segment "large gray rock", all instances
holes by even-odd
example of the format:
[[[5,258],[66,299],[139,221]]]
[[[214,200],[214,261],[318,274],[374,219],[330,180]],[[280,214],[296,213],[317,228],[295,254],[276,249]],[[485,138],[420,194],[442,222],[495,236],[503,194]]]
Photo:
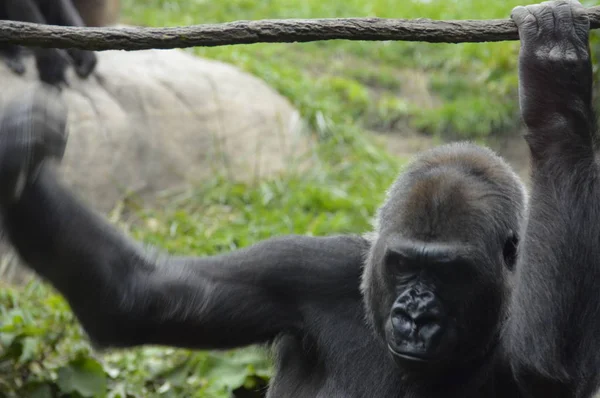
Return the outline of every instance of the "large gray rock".
[[[149,201],[159,191],[180,188],[220,173],[235,180],[253,180],[300,165],[310,152],[310,139],[302,131],[302,124],[297,112],[288,101],[260,80],[227,64],[198,58],[180,50],[152,50],[133,52],[108,51],[99,53],[98,70],[89,78],[83,81],[69,71],[69,86],[63,92],[69,111],[69,140],[61,168],[65,181],[97,210],[107,212],[126,194],[134,193]],[[4,101],[31,85],[38,84],[37,72],[30,59],[25,77],[16,76],[0,61],[0,111]],[[15,280],[19,278],[10,256],[4,256],[0,261],[0,278]]]
[[[180,50],[152,50],[133,52],[110,51],[98,53],[99,61],[96,73],[85,81],[69,73],[69,86],[63,94],[69,109],[69,140],[62,166],[64,178],[98,210],[107,211],[125,194],[134,192],[149,198],[158,191],[177,187],[220,173],[233,179],[248,180],[284,170],[294,164],[310,148],[307,136],[301,133],[301,123],[298,113],[287,100],[262,81],[227,64],[198,58]],[[31,63],[24,78],[13,75],[4,65],[0,65],[0,103],[13,95],[17,95],[28,85],[37,84],[37,73]]]

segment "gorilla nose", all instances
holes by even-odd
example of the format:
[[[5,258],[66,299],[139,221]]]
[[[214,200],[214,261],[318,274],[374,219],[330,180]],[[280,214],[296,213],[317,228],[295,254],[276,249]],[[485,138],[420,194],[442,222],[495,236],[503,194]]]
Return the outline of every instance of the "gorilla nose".
[[[390,315],[395,346],[401,351],[407,354],[410,354],[426,356],[435,352],[441,340],[445,330],[446,316],[443,310],[441,303],[431,291],[420,292],[410,289],[399,296],[393,305]]]
[[[397,316],[403,318],[408,318],[413,321],[416,325],[434,322],[443,316],[443,313],[440,302],[432,292],[428,291],[419,292],[413,289],[409,289],[400,295],[393,304],[392,311],[392,315],[393,317]]]
[[[410,338],[429,340],[442,329],[442,318],[436,314],[430,313],[423,313],[412,315],[400,308],[393,309],[392,320],[392,324],[397,337],[404,340]]]

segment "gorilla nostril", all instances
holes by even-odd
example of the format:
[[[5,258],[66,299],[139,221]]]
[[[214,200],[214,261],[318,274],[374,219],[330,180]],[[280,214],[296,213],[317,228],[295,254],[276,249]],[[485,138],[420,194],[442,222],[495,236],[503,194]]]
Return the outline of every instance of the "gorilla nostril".
[[[437,334],[442,331],[442,325],[438,322],[430,322],[426,324],[422,324],[422,326],[420,329],[420,336],[426,339],[431,339]]]
[[[418,330],[418,339],[424,343],[428,347],[436,347],[439,343],[442,338],[444,332],[444,328],[441,324],[436,322],[432,322],[421,326]]]
[[[434,293],[427,291],[422,293],[419,296],[419,298],[425,301],[434,301],[435,299]]]
[[[404,312],[400,311],[396,311],[392,317],[391,321],[394,330],[396,334],[404,337],[408,336],[416,329],[416,325],[412,318]]]
[[[391,319],[394,330],[400,334],[408,334],[413,331],[417,331],[427,326],[435,327],[434,326],[440,327],[442,324],[442,319],[437,312],[428,312],[413,314],[403,308],[396,307],[392,311]]]
[[[407,309],[407,305],[404,305],[404,303],[400,303],[400,305],[394,305],[392,308],[392,316],[405,316],[411,318],[411,317],[408,310]]]
[[[441,302],[433,292],[423,289],[408,289],[397,298],[392,307],[390,313],[390,320],[394,342],[398,347],[402,346],[406,347],[410,346],[414,349],[424,349],[428,350],[432,347],[436,347],[439,341],[445,333],[446,323],[446,318],[444,309]]]
[[[429,313],[422,313],[415,317],[414,320],[418,327],[422,327],[426,325],[432,324],[436,324],[438,325],[442,322],[437,314]]]

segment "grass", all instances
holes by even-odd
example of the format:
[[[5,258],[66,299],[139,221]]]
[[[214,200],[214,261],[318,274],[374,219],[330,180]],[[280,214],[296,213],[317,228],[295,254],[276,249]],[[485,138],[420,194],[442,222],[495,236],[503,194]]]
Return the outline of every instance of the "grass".
[[[262,78],[292,100],[308,119],[314,119],[320,112],[338,122],[352,123],[368,130],[394,126],[393,120],[406,116],[415,130],[435,134],[454,135],[458,137],[478,138],[510,129],[515,125],[517,107],[515,103],[516,81],[515,66],[519,43],[467,44],[429,44],[405,42],[386,42],[331,41],[299,44],[262,44],[194,49],[195,54],[232,63]],[[331,2],[290,0],[284,2],[271,0],[262,1],[236,0],[224,2],[150,0],[142,3],[136,0],[125,0],[126,22],[155,26],[171,26],[271,18],[366,17],[406,18],[465,19],[507,18],[511,10],[520,1],[486,2],[480,0],[410,1],[397,2],[388,0]],[[389,101],[403,96],[401,71],[416,69],[427,72],[431,93],[439,99],[439,106],[427,109],[410,102]]]

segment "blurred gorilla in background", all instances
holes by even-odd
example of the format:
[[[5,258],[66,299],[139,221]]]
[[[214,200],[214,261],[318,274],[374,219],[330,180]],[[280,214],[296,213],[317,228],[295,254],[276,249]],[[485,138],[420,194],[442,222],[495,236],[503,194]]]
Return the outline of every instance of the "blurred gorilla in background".
[[[28,22],[43,24],[69,26],[85,26],[84,22],[71,0],[0,0],[0,20],[8,20]],[[40,79],[44,82],[55,85],[66,81],[65,74],[69,64],[73,64],[76,72],[80,77],[85,78],[89,76],[95,68],[97,61],[96,55],[90,51],[75,49],[69,49],[65,50],[49,48],[35,48],[33,50]],[[24,49],[19,45],[0,45],[0,55],[4,58],[6,63],[13,72],[20,74],[25,73],[25,66],[22,59]]]

